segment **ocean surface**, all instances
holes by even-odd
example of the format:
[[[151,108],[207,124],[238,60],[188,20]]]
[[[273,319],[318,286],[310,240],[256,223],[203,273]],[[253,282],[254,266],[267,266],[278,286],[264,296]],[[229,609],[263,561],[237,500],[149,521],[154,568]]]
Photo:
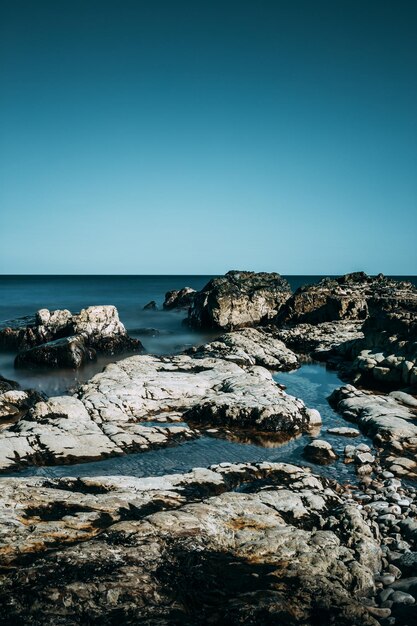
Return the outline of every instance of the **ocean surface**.
[[[341,482],[355,481],[353,467],[343,463],[343,448],[349,443],[365,442],[372,447],[371,441],[363,435],[353,440],[327,433],[327,428],[350,425],[328,405],[327,398],[333,390],[342,384],[335,372],[329,370],[322,364],[307,364],[292,372],[274,374],[275,381],[286,385],[287,393],[303,399],[307,406],[318,409],[322,416],[322,428],[313,434],[306,434],[279,445],[275,441],[234,438],[230,440],[222,436],[207,436],[172,447],[108,459],[98,462],[50,467],[30,467],[18,475],[63,476],[123,475],[146,476],[187,471],[194,467],[206,467],[214,463],[232,462],[282,461],[310,465],[303,457],[303,448],[313,437],[320,437],[330,441],[339,457],[337,462],[326,467],[311,466],[317,471]],[[215,335],[191,330],[182,322],[187,314],[183,311],[163,311],[162,305],[166,291],[187,286],[200,290],[212,276],[2,276],[0,280],[0,321],[34,313],[40,308],[66,308],[74,312],[91,305],[113,304],[118,308],[119,314],[130,335],[140,338],[147,352],[159,354],[177,353],[187,347],[204,342]],[[50,396],[67,393],[99,371],[114,358],[102,359],[79,370],[30,371],[14,369],[14,353],[0,353],[0,374],[19,382],[23,388],[31,387],[41,390]],[[316,282],[324,276],[286,276],[293,290],[302,285]],[[159,311],[143,310],[144,306],[151,300],[157,301]],[[412,281],[417,287],[417,277],[397,277]]]

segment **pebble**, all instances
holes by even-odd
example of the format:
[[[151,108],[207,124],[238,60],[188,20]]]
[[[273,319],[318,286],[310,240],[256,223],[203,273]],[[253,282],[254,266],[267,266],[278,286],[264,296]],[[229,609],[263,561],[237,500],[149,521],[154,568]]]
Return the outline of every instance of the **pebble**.
[[[394,591],[394,592],[390,597],[392,602],[396,604],[402,604],[411,605],[415,603],[415,599],[412,595],[405,592],[399,591]]]

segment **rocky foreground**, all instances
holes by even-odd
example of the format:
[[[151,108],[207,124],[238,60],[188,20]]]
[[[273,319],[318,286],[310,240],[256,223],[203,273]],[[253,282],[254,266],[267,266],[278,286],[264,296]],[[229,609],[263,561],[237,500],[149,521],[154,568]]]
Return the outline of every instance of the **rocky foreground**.
[[[188,325],[218,330],[218,337],[183,354],[164,356],[138,354],[109,365],[70,395],[49,398],[0,377],[0,472],[9,473],[27,467],[85,462],[178,444],[210,431],[267,435],[283,441],[307,433],[304,459],[319,468],[338,458],[324,432],[347,438],[342,460],[356,467],[355,484],[336,484],[306,468],[284,463],[223,464],[158,478],[106,477],[84,479],[2,478],[0,497],[0,623],[13,624],[241,624],[410,626],[417,622],[417,303],[417,289],[410,284],[357,273],[303,287],[292,294],[287,282],[277,274],[232,272],[211,281],[199,292],[185,288],[167,293],[163,309],[188,309]],[[142,352],[141,343],[129,337],[114,307],[91,307],[80,312],[40,310],[35,316],[0,325],[0,348],[17,350],[16,367],[78,367],[99,353]],[[308,360],[324,361],[346,381],[328,400],[346,421],[345,426],[320,431],[321,417],[317,409],[290,395],[273,379],[272,372],[293,370]],[[366,434],[375,447],[354,443],[359,431]]]

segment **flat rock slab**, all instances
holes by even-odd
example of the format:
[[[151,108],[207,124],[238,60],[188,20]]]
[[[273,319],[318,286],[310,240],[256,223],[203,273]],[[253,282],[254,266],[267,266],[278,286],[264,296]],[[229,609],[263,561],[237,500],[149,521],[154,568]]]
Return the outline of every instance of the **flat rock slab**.
[[[128,477],[84,479],[4,479],[0,496],[0,602],[10,621],[48,625],[86,623],[213,624],[312,623],[319,614],[323,623],[336,623],[342,626],[377,626],[377,622],[356,599],[374,589],[374,574],[381,566],[381,552],[372,526],[367,523],[356,506],[346,500],[325,481],[293,465],[266,464],[223,464],[185,474],[142,479]]]
[[[189,353],[198,358],[207,357],[222,358],[245,366],[258,365],[277,371],[285,371],[295,369],[300,365],[296,354],[291,350],[279,339],[261,329],[248,328],[239,331],[229,332],[210,342],[196,348],[192,348]]]
[[[288,395],[280,389],[266,369],[256,366],[244,368],[232,362],[220,359],[197,359],[182,355],[173,357],[136,356],[111,364],[81,387],[77,397],[60,396],[38,404],[15,423],[0,431],[0,471],[8,471],[32,464],[49,465],[81,462],[168,445],[189,439],[199,435],[191,426],[175,424],[181,417],[193,424],[229,426],[292,436],[316,427],[321,421],[319,413],[313,409],[308,409],[301,400]]]

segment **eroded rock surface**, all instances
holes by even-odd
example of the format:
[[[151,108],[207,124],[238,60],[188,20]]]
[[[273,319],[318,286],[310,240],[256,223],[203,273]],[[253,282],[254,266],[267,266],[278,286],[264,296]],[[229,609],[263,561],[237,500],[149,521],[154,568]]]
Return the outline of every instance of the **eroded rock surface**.
[[[334,391],[329,398],[331,405],[347,419],[358,424],[362,430],[374,440],[375,444],[388,454],[384,461],[390,465],[390,470],[399,475],[406,474],[417,478],[417,410],[405,405],[392,396],[388,395],[376,395],[366,391],[357,389],[350,384]]]
[[[208,328],[230,330],[262,324],[275,317],[292,292],[287,281],[278,274],[230,271],[225,276],[213,279],[200,291],[195,294],[194,300],[189,311],[188,321],[191,326],[198,328]]]
[[[184,424],[183,420],[205,426],[212,424],[292,436],[314,428],[322,422],[318,411],[306,407],[302,401],[286,394],[274,381],[267,369],[256,366],[244,368],[230,361],[209,358],[197,359],[183,355],[172,357],[134,356],[109,365],[80,388],[78,397],[60,396],[38,404],[14,424],[0,431],[0,470],[4,471],[32,464],[49,465],[95,460],[108,456],[168,445],[197,435],[194,429]]]
[[[286,347],[285,343],[261,329],[248,328],[239,331],[235,331],[222,335],[215,340],[196,348],[192,348],[189,353],[198,358],[205,357],[212,357],[226,359],[245,366],[258,365],[277,371],[287,371],[299,367],[299,362],[296,354]]]
[[[38,479],[4,479],[0,498],[1,524],[0,563],[8,568],[0,572],[0,602],[2,618],[36,625],[89,623],[198,624],[316,624],[318,615],[321,623],[342,625],[378,626],[368,608],[361,604],[360,597],[375,593],[374,575],[381,568],[381,553],[374,526],[363,517],[354,502],[330,486],[327,481],[297,467],[285,464],[235,465],[224,464],[186,474],[144,479],[114,478],[42,480]]]
[[[327,360],[333,353],[350,359],[351,347],[353,342],[364,337],[362,330],[363,322],[341,320],[343,321],[326,322],[315,324],[309,324],[303,323],[288,327],[279,328],[273,330],[273,335],[284,342],[287,347],[299,354],[304,355],[308,355],[318,360]]]

